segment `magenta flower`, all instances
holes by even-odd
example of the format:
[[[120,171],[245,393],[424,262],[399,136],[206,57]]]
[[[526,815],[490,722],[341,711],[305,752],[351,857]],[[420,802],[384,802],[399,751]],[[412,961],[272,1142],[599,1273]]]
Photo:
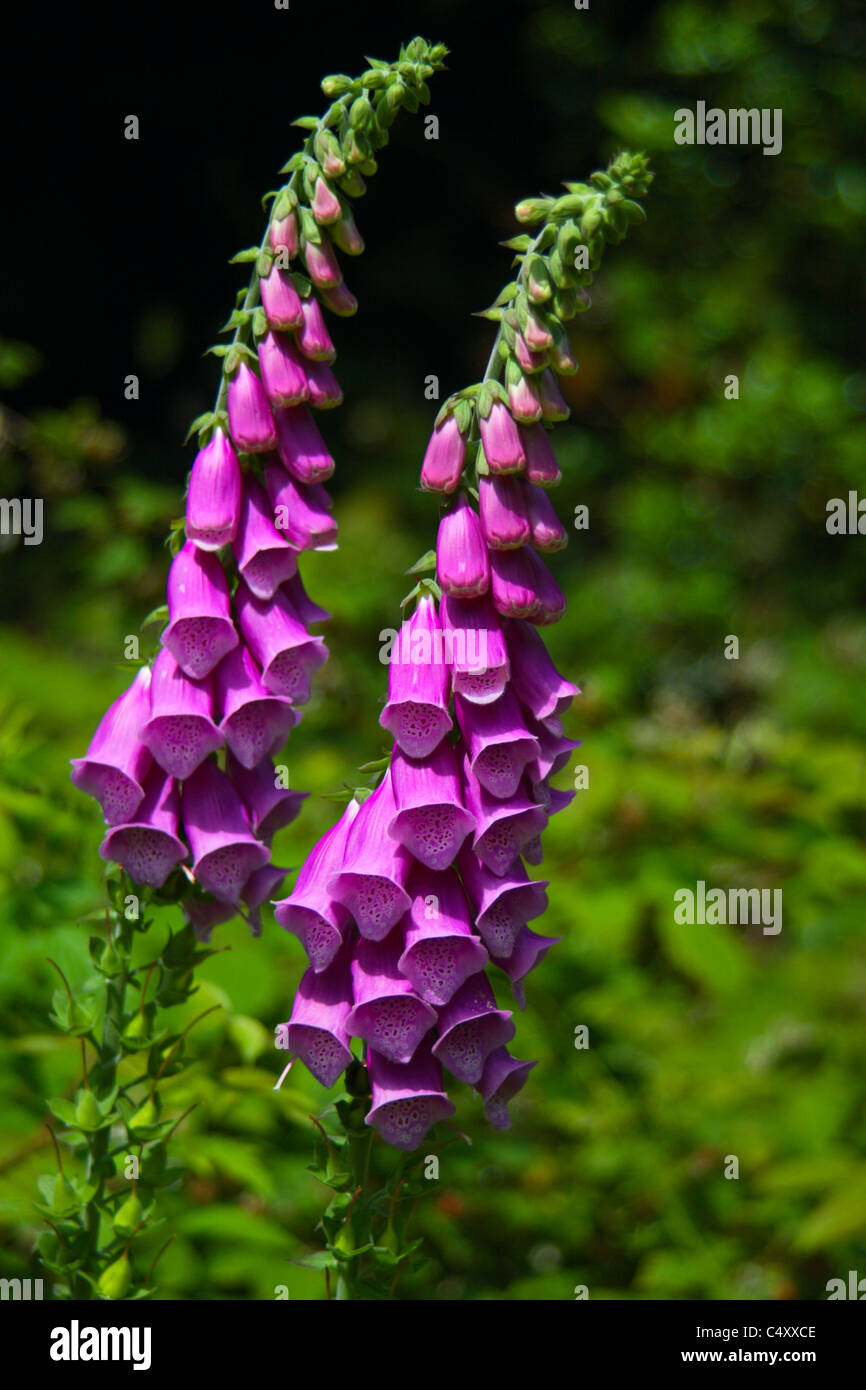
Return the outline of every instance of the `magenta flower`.
[[[527,489],[528,515],[531,531],[532,546],[541,551],[556,551],[564,547],[568,541],[568,536],[546,492],[540,488],[530,484]]]
[[[521,1009],[525,1007],[525,997],[522,982],[526,977],[544,958],[551,947],[559,942],[560,938],[544,937],[524,925],[519,931],[514,948],[508,958],[497,962],[509,977],[515,999]]]
[[[543,417],[546,421],[563,421],[569,418],[570,410],[560,390],[553,372],[548,369],[543,372],[539,379],[539,387]]]
[[[289,273],[275,266],[273,266],[268,276],[259,281],[261,301],[270,328],[290,331],[300,327],[303,322],[302,300]]]
[[[524,1085],[531,1070],[537,1065],[536,1061],[523,1062],[511,1056],[503,1046],[491,1052],[486,1060],[482,1077],[477,1087],[484,1103],[485,1114],[490,1124],[497,1130],[507,1130],[510,1126],[507,1104]]]
[[[321,484],[298,483],[279,463],[269,463],[265,469],[265,482],[273,511],[275,527],[285,535],[288,541],[299,549],[332,550],[336,548],[337,525],[330,511],[330,499]]]
[[[472,932],[469,908],[460,880],[452,869],[438,874],[417,863],[413,868],[409,886],[411,906],[403,924],[403,951],[398,962],[399,969],[422,999],[435,1006],[446,1005],[466,979],[484,968],[488,961],[488,953],[481,941]]]
[[[210,440],[196,455],[191,472],[186,502],[186,534],[200,549],[217,550],[234,540],[238,525],[241,497],[241,476],[237,457],[223,431],[216,428]]]
[[[223,743],[223,736],[213,719],[213,703],[210,679],[194,680],[183,672],[168,649],[164,647],[154,662],[150,692],[150,717],[141,729],[140,736],[161,768],[167,773],[181,781],[187,778],[199,764]]]
[[[184,784],[182,795],[182,814],[184,830],[193,855],[193,873],[197,882],[215,897],[239,905],[244,886],[251,873],[269,862],[269,851],[254,837],[246,810],[229,777],[209,760],[201,764]]]
[[[410,852],[388,831],[396,810],[390,769],[373,793],[365,799],[349,833],[342,866],[327,881],[328,892],[349,911],[362,935],[371,940],[381,940],[388,934],[409,907],[410,901],[406,887],[412,862]]]
[[[232,621],[228,585],[224,571],[215,555],[201,550],[192,541],[187,541],[173,560],[168,576],[167,597],[170,622],[160,638],[187,676],[199,679],[208,676],[225,654],[238,644],[238,636]]]
[[[261,380],[268,399],[272,406],[296,406],[309,398],[309,386],[307,374],[307,362],[298,351],[291,339],[282,334],[269,331],[260,341],[258,349]]]
[[[527,549],[525,553],[532,576],[532,580],[537,598],[536,610],[532,615],[532,622],[541,625],[549,625],[558,621],[564,616],[567,606],[565,595],[554,579],[544,562],[533,550]],[[519,617],[528,615],[512,612],[510,616]]]
[[[530,540],[531,528],[528,512],[529,491],[523,477],[508,475],[502,476],[492,475],[479,479],[479,511],[484,540],[490,549],[513,549],[524,545]]]
[[[414,758],[422,758],[431,753],[452,726],[448,705],[450,690],[450,672],[446,662],[440,622],[432,595],[421,596],[412,616],[402,624],[389,664],[388,701],[378,722],[392,735],[403,752]]]
[[[453,690],[478,704],[493,702],[503,693],[509,676],[509,657],[499,620],[487,596],[469,600],[446,597],[442,601],[440,614],[444,635],[450,645]]]
[[[527,547],[511,550],[495,550],[490,552],[491,596],[495,608],[502,616],[516,618],[530,618],[538,611],[538,597],[535,585],[535,576],[531,564],[532,551]]]
[[[542,416],[542,403],[531,380],[526,376],[518,374],[517,379],[508,386],[509,406],[513,417],[522,424],[529,423],[539,420]]]
[[[288,1049],[299,1057],[313,1075],[326,1087],[331,1087],[352,1059],[345,1022],[352,1008],[352,988],[350,970],[350,946],[346,945],[324,970],[316,971],[310,968],[302,976],[295,998],[287,1033]]]
[[[329,620],[331,614],[311,599],[305,590],[299,571],[282,585],[282,592],[291,604],[301,622],[308,627],[311,623]]]
[[[457,1079],[472,1085],[480,1082],[487,1057],[495,1050],[511,1040],[516,1032],[510,1012],[498,1009],[492,988],[484,971],[471,976],[440,1011],[437,1023],[438,1038],[432,1049],[433,1053]]]
[[[328,654],[321,637],[314,637],[309,634],[291,604],[282,591],[277,591],[271,601],[259,600],[242,581],[234,594],[240,628],[245,641],[262,672],[262,681],[269,691],[289,698],[296,704],[305,702],[309,698],[311,673],[327,660]]]
[[[344,209],[340,218],[331,225],[330,234],[336,246],[346,254],[351,255],[360,255],[364,249],[364,242],[349,209]]]
[[[334,462],[308,409],[300,407],[279,408],[275,411],[280,459],[287,471],[300,483],[311,483],[322,482],[331,476],[334,470]]]
[[[317,282],[320,298],[327,308],[341,317],[348,317],[357,312],[358,301],[342,279],[338,284],[332,287],[322,285]]]
[[[510,621],[503,626],[512,664],[512,680],[515,693],[523,706],[538,720],[543,722],[553,718],[560,719],[569,707],[574,696],[580,693],[578,688],[559,674],[550,658],[543,640],[533,627],[524,622]]]
[[[527,728],[516,699],[509,688],[491,704],[480,705],[467,701],[458,694],[455,698],[457,720],[468,752],[473,775],[487,792],[499,799],[514,797],[526,768],[539,755],[539,743]]]
[[[262,452],[275,448],[277,443],[276,430],[268,399],[260,379],[245,361],[241,362],[228,384],[227,401],[230,432],[236,448],[243,452]]]
[[[455,1107],[443,1090],[441,1066],[432,1055],[429,1042],[425,1040],[417,1048],[411,1062],[402,1065],[388,1060],[371,1048],[367,1054],[372,1093],[372,1104],[364,1122],[375,1129],[386,1142],[397,1149],[412,1150],[417,1148],[433,1124],[453,1114]]]
[[[263,488],[250,474],[244,480],[237,537],[233,545],[233,553],[240,575],[256,598],[270,599],[283,582],[297,573],[297,550],[273,524],[271,504]]]
[[[502,401],[494,401],[488,417],[480,420],[480,430],[484,456],[492,473],[511,473],[523,471],[526,461],[523,445],[516,425],[508,408]]]
[[[317,361],[332,362],[336,356],[335,348],[325,323],[318,300],[315,295],[311,294],[306,299],[301,299],[302,322],[296,334],[297,346],[306,358]]]
[[[529,842],[543,830],[547,822],[547,815],[542,807],[533,802],[521,786],[513,795],[507,798],[493,797],[474,775],[467,756],[464,761],[463,780],[466,806],[474,819],[475,829],[472,847],[481,862],[495,874],[501,877],[507,873],[516,856],[524,852]]]
[[[340,948],[349,918],[349,911],[332,897],[326,886],[343,865],[347,841],[353,823],[361,808],[354,797],[347,805],[342,817],[319,841],[302,865],[292,892],[283,900],[275,904],[275,917],[278,924],[298,936],[314,971],[324,970],[332,961]]]
[[[300,722],[300,713],[287,697],[275,693],[263,684],[260,671],[247,648],[242,644],[222,660],[213,677],[218,709],[221,715],[219,730],[234,757],[245,768],[253,768],[265,758],[276,754],[285,742],[289,732]]]
[[[410,981],[400,970],[398,964],[403,944],[397,932],[392,932],[382,941],[358,940],[351,965],[354,1006],[346,1021],[348,1034],[364,1039],[377,1053],[393,1062],[408,1064],[421,1040],[436,1022],[436,1011],[416,994]]]
[[[308,241],[304,245],[303,256],[310,278],[318,288],[333,290],[342,283],[342,274],[331,244],[327,237],[323,237],[322,242],[318,244]]]
[[[478,515],[465,495],[461,494],[442,518],[439,525],[436,550],[436,571],[438,581],[443,591],[452,597],[469,598],[480,596],[488,590],[490,576],[488,555]]]
[[[409,759],[398,747],[394,750],[391,763],[391,777],[396,811],[389,824],[389,832],[404,845],[414,858],[435,871],[450,867],[467,835],[474,829],[474,817],[463,804],[458,763],[454,750],[447,739],[443,739],[432,753],[423,759]]]
[[[455,415],[449,415],[444,422],[433,431],[424,456],[421,471],[421,485],[423,489],[451,494],[459,484],[465,459],[466,441],[459,429]]]
[[[151,673],[148,667],[141,667],[128,689],[115,700],[103,716],[94,734],[85,757],[72,760],[71,780],[76,787],[99,801],[107,824],[112,826],[131,821],[144,796],[144,780],[151,766],[152,758],[149,750],[140,740],[140,729],[149,715]]]
[[[519,432],[526,459],[526,475],[530,482],[542,487],[552,487],[558,484],[562,476],[547,432],[541,424],[522,427]]]
[[[329,409],[338,406],[343,401],[343,392],[335,375],[330,366],[324,361],[307,361],[307,372],[308,398],[311,406],[317,409]]]
[[[226,769],[244,804],[251,826],[256,837],[268,843],[277,831],[291,823],[298,815],[303,801],[309,794],[285,787],[270,758],[266,757],[252,768],[247,768],[229,753],[226,760]]]
[[[471,904],[478,933],[492,957],[498,960],[512,956],[519,933],[527,922],[541,916],[547,908],[546,880],[530,880],[519,857],[514,859],[503,875],[495,874],[483,864],[469,847],[464,847],[458,859],[463,884]]]
[[[153,767],[146,778],[144,797],[129,822],[111,828],[98,849],[102,859],[120,863],[135,882],[157,888],[161,887],[177,864],[187,857],[189,851],[178,835],[179,799],[176,782],[158,767]]]

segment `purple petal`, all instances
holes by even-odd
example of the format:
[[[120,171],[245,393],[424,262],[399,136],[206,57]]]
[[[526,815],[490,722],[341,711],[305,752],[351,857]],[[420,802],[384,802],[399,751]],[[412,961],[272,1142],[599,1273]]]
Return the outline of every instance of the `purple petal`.
[[[150,692],[151,697],[150,718],[141,730],[141,738],[150,750],[160,767],[180,781],[184,781],[207,756],[223,744],[223,736],[213,720],[212,697],[210,679],[193,680],[183,672],[168,649],[164,647],[154,662]]]
[[[149,715],[151,672],[147,666],[140,668],[128,689],[115,700],[103,716],[94,734],[85,758],[72,760],[71,779],[74,785],[100,802],[106,822],[111,826],[131,821],[144,796],[143,784],[152,761],[151,753],[139,739],[139,730]]]
[[[474,827],[474,818],[463,805],[458,763],[453,749],[447,740],[443,740],[425,759],[409,759],[398,747],[394,752],[391,766],[396,812],[389,825],[389,832],[403,844],[412,855],[430,868],[440,870],[450,867],[463,841]]]

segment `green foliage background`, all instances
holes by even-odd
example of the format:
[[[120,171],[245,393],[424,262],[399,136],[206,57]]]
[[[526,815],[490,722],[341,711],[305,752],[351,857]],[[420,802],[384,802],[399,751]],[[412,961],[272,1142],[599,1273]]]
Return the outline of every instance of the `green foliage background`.
[[[649,150],[656,173],[647,224],[610,252],[574,340],[582,371],[567,385],[573,420],[557,430],[563,516],[586,503],[592,524],[554,564],[570,598],[567,619],[548,633],[557,665],[583,687],[566,731],[581,739],[591,784],[547,830],[545,871],[552,905],[540,929],[563,940],[530,980],[515,1050],[540,1060],[505,1136],[489,1131],[472,1094],[460,1086],[457,1122],[468,1137],[441,1152],[441,1176],[412,1222],[427,1238],[427,1265],[396,1297],[565,1300],[583,1283],[593,1298],[822,1299],[827,1279],[866,1268],[866,1014],[863,538],[826,535],[825,502],[860,486],[866,436],[866,375],[857,359],[866,183],[862,20],[842,0],[775,0],[727,5],[666,0],[626,37],[599,13],[589,20],[558,4],[533,6],[522,39],[544,80],[537,102],[583,124],[578,168],[572,141],[543,153],[554,177],[583,177],[621,144]],[[8,546],[2,557],[4,619],[0,637],[0,1013],[0,1264],[4,1275],[28,1273],[39,1222],[31,1206],[37,1176],[52,1169],[41,1098],[75,1089],[79,1053],[49,1030],[50,954],[78,986],[92,986],[82,917],[100,904],[99,811],[68,784],[68,758],[81,753],[104,706],[123,686],[122,639],[160,599],[168,557],[160,544],[191,458],[165,437],[175,483],[156,480],[134,437],[39,373],[38,353],[7,341],[0,352],[6,446],[0,454],[0,493],[44,496],[48,534],[41,549]],[[316,1246],[313,1228],[327,1196],[305,1169],[322,1089],[298,1067],[274,1094],[282,1057],[272,1045],[302,969],[301,947],[269,919],[258,942],[237,921],[215,935],[223,951],[201,970],[200,991],[180,1019],[221,1004],[192,1034],[199,1060],[171,1093],[175,1114],[198,1102],[174,1141],[185,1176],[168,1194],[143,1267],[169,1233],[178,1237],[160,1263],[162,1298],[271,1298],[280,1283],[297,1299],[324,1297],[322,1274],[286,1263]],[[306,585],[335,615],[326,632],[332,655],[287,755],[294,785],[312,790],[301,819],[277,838],[275,860],[293,867],[334,816],[328,793],[384,747],[376,715],[385,684],[377,633],[396,622],[404,569],[430,544],[436,504],[412,489],[432,413],[417,381],[377,369],[388,345],[365,342],[364,318],[337,327],[348,406],[324,426],[338,454],[339,553],[308,558]],[[784,153],[673,145],[673,110],[697,102],[784,109]],[[776,938],[742,928],[674,925],[673,891],[696,883],[784,889],[784,931]],[[489,302],[440,243],[449,323]],[[15,396],[24,381],[42,387],[44,408],[19,413]],[[507,277],[507,258],[490,243],[489,288]],[[377,294],[362,262],[352,281],[363,302]],[[480,361],[488,344],[481,323],[469,333]],[[723,659],[726,635],[739,636],[740,660]],[[739,401],[723,398],[728,373],[740,376]],[[574,1048],[576,1025],[589,1026],[590,1049]],[[726,1155],[739,1157],[739,1180],[723,1177]],[[430,5],[430,29],[457,11]],[[499,119],[504,135],[521,111],[504,106]],[[517,230],[492,218],[492,236]]]

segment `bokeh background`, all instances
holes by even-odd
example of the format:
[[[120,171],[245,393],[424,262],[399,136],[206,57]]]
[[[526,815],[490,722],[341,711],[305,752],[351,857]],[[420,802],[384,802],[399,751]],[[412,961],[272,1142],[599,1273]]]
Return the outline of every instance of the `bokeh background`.
[[[299,139],[289,120],[322,105],[317,81],[327,71],[360,71],[365,53],[389,58],[415,30],[451,46],[449,69],[432,86],[440,140],[425,141],[421,117],[401,116],[357,216],[369,251],[348,269],[362,311],[334,327],[347,403],[322,423],[336,458],[340,551],[308,559],[307,586],[335,615],[326,632],[332,655],[287,755],[293,784],[312,791],[300,820],[276,840],[276,861],[295,866],[335,814],[330,793],[383,750],[378,631],[396,624],[406,567],[431,543],[437,507],[415,484],[435,406],[423,399],[424,376],[439,374],[443,395],[481,375],[492,329],[473,317],[507,280],[515,200],[586,175],[624,145],[649,151],[656,174],[645,224],[609,253],[573,338],[582,369],[566,386],[573,419],[557,429],[563,517],[586,503],[591,524],[554,563],[570,600],[567,618],[548,634],[558,665],[584,689],[568,722],[591,780],[545,837],[551,906],[541,929],[563,939],[530,981],[515,1050],[540,1060],[505,1136],[488,1130],[472,1093],[462,1088],[457,1122],[470,1138],[443,1151],[440,1181],[413,1219],[428,1261],[396,1298],[564,1300],[585,1283],[594,1299],[822,1299],[827,1279],[866,1269],[866,860],[864,538],[825,533],[825,502],[860,485],[866,444],[866,378],[862,358],[866,20],[854,0],[670,0],[642,5],[416,3],[410,15],[296,0],[285,13],[262,0],[236,9],[153,5],[108,18],[93,10],[20,18],[15,50],[32,69],[32,94],[5,122],[0,495],[44,497],[46,536],[39,549],[0,537],[0,1263],[4,1275],[28,1273],[39,1222],[30,1205],[37,1175],[52,1170],[42,1097],[74,1088],[79,1057],[47,1024],[53,955],[77,985],[89,987],[86,914],[101,904],[98,808],[70,787],[67,767],[124,681],[121,641],[162,598],[168,555],[161,542],[180,502],[192,454],[180,441],[216,388],[212,343],[244,275],[226,259],[260,234],[260,198]],[[268,919],[257,942],[238,921],[220,930],[188,1014],[221,1004],[194,1032],[198,1061],[172,1095],[176,1111],[200,1103],[175,1137],[184,1178],[167,1193],[153,1246],[178,1233],[161,1264],[161,1297],[228,1299],[325,1296],[322,1275],[286,1263],[316,1246],[313,1229],[327,1196],[307,1171],[311,1122],[327,1096],[299,1067],[277,1096],[271,1088],[284,1059],[272,1046],[303,966],[300,945]],[[784,151],[674,145],[673,111],[696,104],[783,108]],[[673,892],[696,883],[784,889],[784,931],[673,924]],[[126,373],[141,376],[141,401],[123,400]],[[121,138],[127,113],[141,117],[140,142]],[[726,635],[739,636],[740,660],[723,658]],[[724,399],[727,374],[739,375],[739,401]],[[576,1025],[589,1026],[590,1049],[574,1049]],[[723,1177],[726,1155],[739,1157],[739,1180]]]

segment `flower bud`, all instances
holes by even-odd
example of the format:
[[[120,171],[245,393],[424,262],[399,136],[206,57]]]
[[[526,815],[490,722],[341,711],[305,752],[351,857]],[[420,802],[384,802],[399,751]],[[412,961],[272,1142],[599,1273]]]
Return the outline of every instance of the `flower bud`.
[[[277,441],[276,430],[266,394],[259,378],[245,361],[241,361],[235,373],[229,381],[227,401],[230,432],[235,446],[243,452],[262,452],[275,448]]]
[[[108,1299],[120,1299],[124,1298],[131,1284],[131,1271],[128,1256],[124,1254],[104,1270],[97,1283],[97,1290],[102,1297]]]
[[[306,240],[303,253],[304,260],[311,279],[319,288],[333,288],[341,284],[342,274],[330,241],[325,238],[320,245]]]
[[[533,199],[526,199],[517,204],[515,208],[515,215],[518,221],[525,224],[530,224],[540,222],[546,217],[553,205],[554,200],[550,198],[535,198]]]
[[[280,220],[272,219],[269,230],[269,243],[274,252],[285,251],[289,258],[295,257],[298,252],[298,226],[296,213],[293,211]]]
[[[338,248],[346,254],[351,255],[360,255],[364,249],[364,243],[350,211],[346,208],[337,222],[333,223],[330,235]]]
[[[298,352],[293,342],[283,335],[269,331],[259,344],[259,364],[262,381],[271,405],[280,406],[296,405],[308,399],[309,391],[306,360]]]
[[[523,373],[531,374],[541,371],[548,365],[549,357],[547,351],[532,351],[523,336],[519,334],[515,334],[514,349],[515,357]]]
[[[527,490],[527,506],[532,545],[538,550],[548,552],[558,551],[568,543],[568,536],[547,494],[539,487],[529,486]]]
[[[525,375],[518,369],[513,361],[508,361],[506,368],[506,384],[508,392],[510,409],[515,419],[522,423],[532,422],[542,418],[542,404],[537,395],[535,387]]]
[[[344,317],[352,316],[357,312],[358,302],[343,280],[333,287],[320,287],[320,297],[326,307],[339,316]]]
[[[261,279],[259,286],[262,306],[271,327],[286,330],[292,330],[300,326],[303,320],[302,302],[290,275],[286,271],[273,267],[267,277]]]
[[[530,490],[520,475],[493,476],[479,478],[479,509],[482,528],[486,544],[492,549],[513,549],[524,545],[529,541],[531,529],[527,513]]]
[[[324,321],[319,303],[315,295],[311,293],[307,298],[301,301],[303,321],[295,339],[298,347],[305,357],[318,361],[333,362],[336,352]]]
[[[541,487],[550,487],[558,485],[562,476],[547,432],[540,423],[528,427],[524,427],[519,430],[521,442],[526,454],[526,473],[529,481]]]
[[[539,388],[541,399],[541,409],[544,420],[561,421],[568,419],[570,410],[560,391],[555,377],[551,371],[545,370],[539,379]]]
[[[550,362],[557,373],[570,375],[576,373],[579,365],[573,355],[568,337],[564,330],[557,325],[554,343],[550,353]]]
[[[329,365],[322,361],[309,361],[307,365],[308,400],[311,406],[318,409],[328,409],[340,405],[343,399],[342,389]]]
[[[491,472],[495,474],[519,472],[523,470],[526,460],[516,425],[508,409],[502,401],[495,400],[487,418],[480,419],[480,429],[485,458]]]
[[[454,597],[476,597],[486,592],[489,584],[489,565],[487,551],[478,515],[465,495],[460,495],[440,522],[436,550],[436,571],[438,581],[444,592]]]
[[[336,177],[342,175],[345,171],[345,163],[342,157],[339,143],[334,134],[329,130],[320,130],[316,135],[314,145],[316,156],[325,173],[329,177]]]
[[[553,287],[548,269],[542,257],[534,255],[527,270],[527,289],[530,299],[535,303],[542,303],[550,299],[553,292]]]
[[[339,199],[324,178],[320,176],[316,179],[315,190],[311,205],[314,218],[319,225],[325,225],[339,221],[342,213],[342,207]]]
[[[452,413],[433,432],[424,455],[420,479],[422,488],[435,492],[452,493],[459,483],[465,459],[466,441],[459,428],[455,417]]]

